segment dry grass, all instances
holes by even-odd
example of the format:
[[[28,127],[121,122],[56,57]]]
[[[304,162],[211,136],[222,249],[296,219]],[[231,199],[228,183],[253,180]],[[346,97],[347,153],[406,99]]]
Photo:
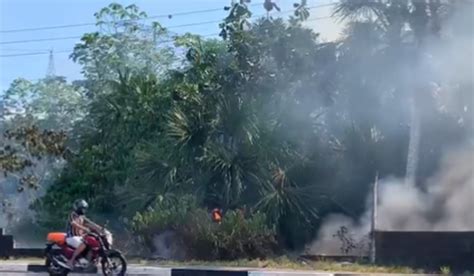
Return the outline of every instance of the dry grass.
[[[248,268],[254,268],[303,270],[322,271],[345,272],[381,273],[413,274],[414,273],[424,273],[425,271],[408,267],[398,266],[382,266],[359,263],[342,263],[330,261],[324,261],[292,260],[286,257],[282,257],[264,261],[260,260],[247,260],[225,261],[188,261],[184,262],[166,261],[138,261],[139,264],[146,265],[156,265],[178,267],[201,266],[221,267]]]

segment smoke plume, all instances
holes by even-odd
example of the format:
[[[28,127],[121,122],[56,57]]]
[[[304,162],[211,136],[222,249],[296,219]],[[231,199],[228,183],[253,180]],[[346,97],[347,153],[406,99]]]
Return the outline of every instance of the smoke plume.
[[[474,230],[474,219],[472,212],[474,205],[472,198],[474,194],[474,171],[472,166],[474,162],[474,148],[469,148],[452,152],[443,160],[441,170],[428,183],[426,193],[410,184],[402,181],[390,180],[382,184],[379,193],[379,204],[377,210],[377,220],[376,227],[381,230],[432,231],[465,231]]]
[[[441,163],[441,170],[428,181],[427,190],[423,191],[403,179],[388,179],[380,181],[379,185],[376,224],[376,230],[419,231],[474,231],[474,218],[473,214],[474,206],[473,198],[474,194],[474,147],[468,147],[448,154]],[[366,255],[368,251],[368,240],[371,224],[371,209],[357,221],[341,215],[332,215],[325,220],[319,232],[317,240],[307,249],[310,253],[317,254],[340,255],[348,245],[335,234],[344,226],[349,231],[346,235],[356,247],[351,250],[350,255]]]
[[[376,230],[418,231],[474,231],[474,168],[474,131],[472,112],[474,97],[473,87],[474,73],[473,67],[474,37],[472,11],[472,4],[468,6],[458,10],[443,26],[443,38],[431,41],[422,50],[423,56],[414,72],[417,78],[432,85],[432,92],[437,103],[439,112],[444,112],[456,117],[459,125],[464,125],[467,130],[465,144],[445,152],[437,171],[422,185],[406,179],[386,178],[379,181]],[[357,220],[340,215],[333,215],[326,218],[317,236],[316,241],[307,248],[309,254],[341,255],[344,241],[335,234],[344,226],[348,229],[346,236],[351,240],[364,245],[352,249],[351,255],[368,255],[368,246],[367,237],[371,231],[371,194],[367,201],[367,212]],[[437,124],[425,115],[421,124]],[[420,144],[423,144],[423,140],[431,137],[420,137]],[[415,92],[417,87],[410,87]],[[445,130],[439,128],[440,134]]]

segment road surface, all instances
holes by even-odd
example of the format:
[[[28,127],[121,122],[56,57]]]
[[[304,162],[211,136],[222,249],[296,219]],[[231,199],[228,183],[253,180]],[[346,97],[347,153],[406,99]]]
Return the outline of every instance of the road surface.
[[[41,272],[37,273],[33,272],[28,272],[28,263],[18,262],[0,262],[0,276],[22,276],[26,275],[31,276],[48,276],[48,273]],[[129,265],[127,271],[127,275],[134,276],[134,275],[141,276],[146,276],[150,275],[157,276],[171,276],[171,268],[166,268],[149,266]],[[72,273],[71,273],[70,276],[83,276],[102,275],[100,274]]]
[[[127,275],[134,276],[369,276],[386,276],[401,275],[399,274],[377,274],[355,273],[349,273],[305,271],[287,271],[258,269],[252,268],[247,269],[243,268],[230,268],[208,267],[175,268],[152,266],[145,266],[130,264],[127,270]],[[48,274],[43,272],[39,273],[28,272],[28,263],[20,262],[4,262],[0,261],[0,276],[49,276]],[[73,273],[69,276],[95,276],[100,274]],[[425,276],[429,274],[416,274],[418,276]],[[403,274],[407,276],[415,274]]]

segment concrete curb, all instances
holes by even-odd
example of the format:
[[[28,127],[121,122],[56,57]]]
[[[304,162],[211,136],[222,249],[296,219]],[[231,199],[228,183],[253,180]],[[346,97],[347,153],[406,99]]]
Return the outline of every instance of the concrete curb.
[[[3,272],[11,272],[11,273],[16,272],[24,272],[28,271],[28,265],[26,264],[0,264],[0,271],[3,276]]]
[[[333,276],[391,276],[395,275],[406,276],[441,276],[441,274],[409,274],[391,273],[362,273],[364,274],[358,273],[334,273]]]
[[[301,271],[300,271],[248,271],[248,276],[334,276],[336,275],[332,273],[322,272]]]
[[[13,263],[9,264],[0,264],[0,275],[4,276],[5,275],[10,274],[14,275],[20,273],[45,273],[47,269],[43,266],[34,264],[36,265],[18,264]],[[127,275],[137,275],[144,276],[148,275],[159,276],[171,276],[171,268],[166,268],[146,266],[130,266],[127,270]],[[90,275],[98,275],[93,273],[82,273],[74,272],[69,275],[83,275],[81,276]]]
[[[440,274],[405,274],[393,273],[389,274],[385,273],[364,273],[342,272],[327,272],[305,271],[285,271],[283,270],[269,271],[248,271],[248,275],[257,276],[391,276],[395,275],[412,276],[437,276]]]

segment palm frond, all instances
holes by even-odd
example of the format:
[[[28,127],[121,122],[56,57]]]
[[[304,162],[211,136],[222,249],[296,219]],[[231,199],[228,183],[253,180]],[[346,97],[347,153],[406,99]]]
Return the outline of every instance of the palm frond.
[[[333,11],[333,16],[338,17],[342,21],[347,19],[355,21],[363,19],[377,18],[382,19],[384,18],[384,9],[387,7],[383,0],[341,0],[335,7]]]
[[[216,125],[220,130],[221,132],[226,133],[227,136],[232,137],[240,141],[252,144],[259,138],[259,128],[257,124],[258,120],[255,113],[255,109],[251,107],[249,103],[245,102],[245,103],[238,97],[226,97],[222,96],[217,101],[217,107],[216,105],[217,112]]]
[[[211,185],[214,186],[215,191],[221,194],[220,198],[227,204],[230,204],[240,198],[244,188],[244,169],[237,153],[221,144],[214,143],[207,146],[205,150],[204,155],[201,162],[204,167],[207,168],[212,177]]]
[[[186,146],[190,148],[196,149],[202,146],[207,138],[208,128],[208,123],[205,119],[203,113],[198,111],[186,113],[186,114],[179,108],[175,108],[168,116],[168,122],[166,131],[166,135],[175,146],[182,148]]]
[[[192,124],[189,117],[183,112],[179,109],[174,109],[168,117],[168,130],[167,135],[171,138],[175,139],[177,144],[181,144],[182,145],[188,142],[192,137]]]
[[[314,197],[309,197],[304,193],[304,189],[295,185],[287,176],[286,172],[281,168],[277,167],[272,174],[272,181],[269,181],[262,185],[260,192],[261,198],[255,206],[256,209],[261,211],[267,213],[274,223],[278,222],[283,216],[290,216],[297,217],[299,220],[309,224],[313,221],[319,218],[319,213],[313,201],[308,200],[309,198],[314,199]]]

